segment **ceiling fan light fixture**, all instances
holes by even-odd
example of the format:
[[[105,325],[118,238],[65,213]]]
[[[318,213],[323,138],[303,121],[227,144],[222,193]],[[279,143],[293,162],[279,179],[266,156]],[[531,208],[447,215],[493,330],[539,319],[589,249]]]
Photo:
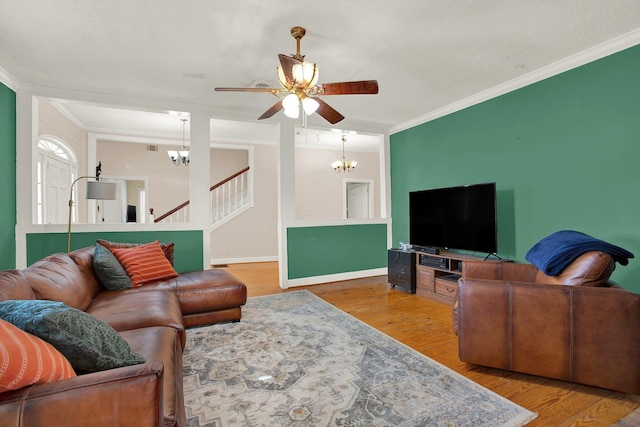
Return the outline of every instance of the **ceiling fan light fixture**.
[[[309,88],[311,88],[317,84],[319,76],[319,70],[316,64],[309,63],[308,61],[303,64],[303,69],[305,77],[305,81],[308,82],[306,86]]]
[[[284,113],[287,117],[295,119],[299,117],[300,110],[299,107],[300,103],[297,94],[291,93],[283,98],[282,105],[284,109]]]
[[[292,75],[296,83],[302,83],[304,79],[303,64],[296,64],[292,66]]]
[[[288,118],[297,119],[299,116],[299,108],[297,107],[293,108],[285,108],[284,111],[285,116],[290,117]]]
[[[296,94],[291,93],[283,98],[282,103],[283,108],[286,109],[297,109],[299,104],[299,100]]]
[[[292,75],[294,79],[294,85],[304,88],[309,88],[313,86],[317,83],[318,77],[318,69],[316,64],[308,62],[305,62],[293,65],[292,70]]]
[[[309,97],[305,97],[302,101],[302,105],[305,112],[308,116],[312,114],[318,109],[319,105],[319,103],[314,99]]]

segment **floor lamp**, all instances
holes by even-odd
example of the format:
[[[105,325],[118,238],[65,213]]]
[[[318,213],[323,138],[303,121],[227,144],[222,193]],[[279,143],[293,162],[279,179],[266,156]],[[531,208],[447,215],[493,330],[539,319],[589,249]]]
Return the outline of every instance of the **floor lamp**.
[[[103,200],[116,200],[116,191],[117,187],[116,183],[100,181],[101,167],[101,163],[100,161],[97,167],[96,165],[96,176],[83,176],[79,177],[72,182],[71,187],[69,201],[68,231],[67,248],[67,253],[70,252],[71,229],[73,200],[73,189],[78,180],[95,178],[95,181],[88,181],[86,191],[86,199]]]

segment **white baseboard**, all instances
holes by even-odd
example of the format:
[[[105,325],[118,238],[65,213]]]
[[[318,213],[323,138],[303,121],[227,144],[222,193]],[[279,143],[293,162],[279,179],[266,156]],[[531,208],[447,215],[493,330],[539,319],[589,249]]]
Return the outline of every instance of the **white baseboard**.
[[[320,276],[308,277],[298,279],[288,280],[285,285],[286,288],[311,285],[347,280],[376,276],[387,275],[388,269],[386,267],[374,269],[357,271],[333,274]]]
[[[298,279],[289,280],[284,284],[284,288],[304,286],[327,283],[339,281],[378,276],[387,275],[388,271],[387,267],[372,269],[318,276],[307,277]],[[270,262],[275,262],[279,261],[278,256],[269,256],[267,257],[235,258],[229,258],[211,259],[210,264],[212,266],[245,263]]]
[[[267,256],[263,257],[256,257],[234,258],[230,258],[210,259],[210,265],[218,265],[231,264],[246,263],[269,262],[276,262],[279,260],[278,256]]]

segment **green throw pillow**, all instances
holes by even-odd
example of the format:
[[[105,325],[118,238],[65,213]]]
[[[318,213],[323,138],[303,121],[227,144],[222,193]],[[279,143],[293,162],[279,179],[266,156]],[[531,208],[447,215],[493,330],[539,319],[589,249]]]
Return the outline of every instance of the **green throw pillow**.
[[[93,261],[93,268],[101,283],[109,290],[119,290],[132,288],[132,284],[131,280],[120,263],[111,251],[98,243],[96,243]]]
[[[96,318],[82,311],[67,306],[61,302],[45,300],[9,300],[0,302],[0,318],[27,332],[32,334],[50,343],[68,359],[76,372],[93,372],[142,363],[146,360],[132,351],[129,345],[113,328]]]

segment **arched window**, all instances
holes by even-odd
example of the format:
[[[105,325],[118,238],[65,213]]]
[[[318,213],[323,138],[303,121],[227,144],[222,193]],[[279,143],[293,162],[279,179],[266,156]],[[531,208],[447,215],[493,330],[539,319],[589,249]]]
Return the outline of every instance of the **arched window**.
[[[36,180],[37,186],[35,207],[37,224],[62,224],[68,222],[68,200],[71,183],[77,176],[77,161],[72,149],[65,143],[59,139],[52,136],[43,135],[39,137],[37,152],[37,163]],[[75,223],[77,216],[75,208],[72,215]]]

